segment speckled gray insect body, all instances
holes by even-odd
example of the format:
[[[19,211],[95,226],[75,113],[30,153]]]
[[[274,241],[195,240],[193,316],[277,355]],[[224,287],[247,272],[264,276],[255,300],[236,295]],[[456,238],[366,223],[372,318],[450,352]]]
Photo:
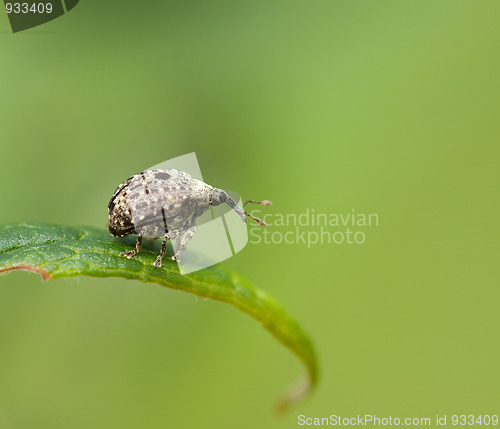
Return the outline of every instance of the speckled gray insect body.
[[[108,205],[109,219],[108,229],[113,236],[123,236],[133,234],[138,234],[136,249],[121,255],[131,258],[141,250],[143,236],[154,237],[163,237],[161,252],[154,264],[156,268],[160,267],[168,239],[176,239],[176,251],[172,259],[179,261],[181,254],[196,231],[196,220],[212,206],[217,206],[223,203],[228,204],[240,217],[242,221],[246,222],[246,216],[250,217],[261,225],[266,225],[263,221],[248,214],[223,190],[211,186],[199,180],[193,178],[187,173],[179,170],[172,169],[168,170],[148,170],[130,177],[117,188]],[[244,206],[249,202],[264,205],[270,205],[269,200],[259,202],[247,201]]]

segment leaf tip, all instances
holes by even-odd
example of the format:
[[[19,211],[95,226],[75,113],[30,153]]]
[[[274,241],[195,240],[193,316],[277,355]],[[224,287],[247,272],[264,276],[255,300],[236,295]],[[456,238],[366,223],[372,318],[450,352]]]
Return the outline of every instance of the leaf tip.
[[[281,415],[285,414],[289,410],[291,406],[300,401],[304,399],[311,391],[313,386],[311,381],[309,377],[305,377],[305,378],[301,380],[295,385],[290,388],[284,396],[280,399],[275,408],[276,414]]]

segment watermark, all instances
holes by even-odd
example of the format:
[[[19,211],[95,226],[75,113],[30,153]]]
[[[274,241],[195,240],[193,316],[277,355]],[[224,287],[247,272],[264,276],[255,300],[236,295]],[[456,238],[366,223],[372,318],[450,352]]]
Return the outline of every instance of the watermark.
[[[367,414],[351,416],[342,416],[333,414],[327,417],[314,417],[303,415],[297,416],[297,425],[302,426],[371,426],[375,427],[380,426],[444,426],[448,425],[457,426],[490,426],[488,425],[497,426],[499,422],[499,415],[491,414],[487,414],[483,415],[479,414],[440,414],[430,417],[412,417],[380,416],[372,414]]]
[[[308,248],[317,244],[346,244],[361,245],[367,241],[367,230],[380,226],[377,213],[364,213],[353,209],[345,213],[319,213],[313,208],[307,208],[302,213],[273,214],[264,209],[256,209],[249,213],[243,208],[248,204],[268,206],[272,203],[267,200],[257,201],[249,200],[244,203],[236,192],[223,190],[204,182],[195,152],[160,163],[130,177],[120,184],[108,204],[108,228],[111,234],[120,237],[134,233],[138,236],[135,249],[122,254],[131,259],[142,250],[142,237],[162,238],[161,250],[153,265],[157,268],[161,267],[164,256],[168,256],[177,262],[181,275],[202,269],[223,261],[241,251],[249,241],[246,219],[250,219],[250,243],[255,244],[305,244]],[[167,252],[167,242],[171,242],[172,252]]]
[[[4,0],[5,11],[7,14],[13,32],[18,32],[43,24],[59,17],[70,11],[78,4],[79,0],[48,0],[42,1],[36,0],[14,1]]]
[[[264,213],[258,209],[252,210],[251,215],[261,218],[270,228],[262,229],[251,227],[249,243],[254,244],[302,244],[309,247],[320,244],[333,244],[338,245],[342,244],[357,245],[364,244],[367,240],[367,236],[370,230],[379,226],[379,215],[375,213],[368,213],[360,212],[353,208],[350,212],[332,213],[324,213],[316,212],[314,208],[308,208],[300,213]]]

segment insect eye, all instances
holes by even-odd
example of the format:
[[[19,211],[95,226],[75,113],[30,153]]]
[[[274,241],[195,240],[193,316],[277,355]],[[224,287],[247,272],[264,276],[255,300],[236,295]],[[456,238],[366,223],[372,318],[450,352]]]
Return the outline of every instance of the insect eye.
[[[226,202],[226,193],[222,191],[223,192],[219,192],[218,197],[219,203],[223,203]]]

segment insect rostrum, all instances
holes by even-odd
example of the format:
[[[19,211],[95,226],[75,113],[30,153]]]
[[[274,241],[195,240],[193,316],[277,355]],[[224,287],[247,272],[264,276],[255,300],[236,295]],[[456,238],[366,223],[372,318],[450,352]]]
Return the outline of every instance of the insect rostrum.
[[[138,235],[136,249],[122,254],[130,259],[141,250],[143,236],[154,237],[163,237],[161,251],[154,263],[155,268],[160,267],[165,253],[166,241],[170,239],[176,239],[176,250],[171,259],[179,261],[184,250],[196,231],[196,220],[212,206],[217,206],[226,202],[240,217],[242,221],[246,223],[246,216],[250,217],[261,225],[266,225],[263,221],[252,216],[243,210],[224,190],[213,187],[199,180],[192,178],[188,173],[174,169],[167,170],[148,170],[137,174],[129,178],[118,187],[108,204],[108,214],[109,218],[108,229],[113,236]],[[258,202],[249,200],[243,206],[250,203],[269,205],[272,203],[266,200]]]

